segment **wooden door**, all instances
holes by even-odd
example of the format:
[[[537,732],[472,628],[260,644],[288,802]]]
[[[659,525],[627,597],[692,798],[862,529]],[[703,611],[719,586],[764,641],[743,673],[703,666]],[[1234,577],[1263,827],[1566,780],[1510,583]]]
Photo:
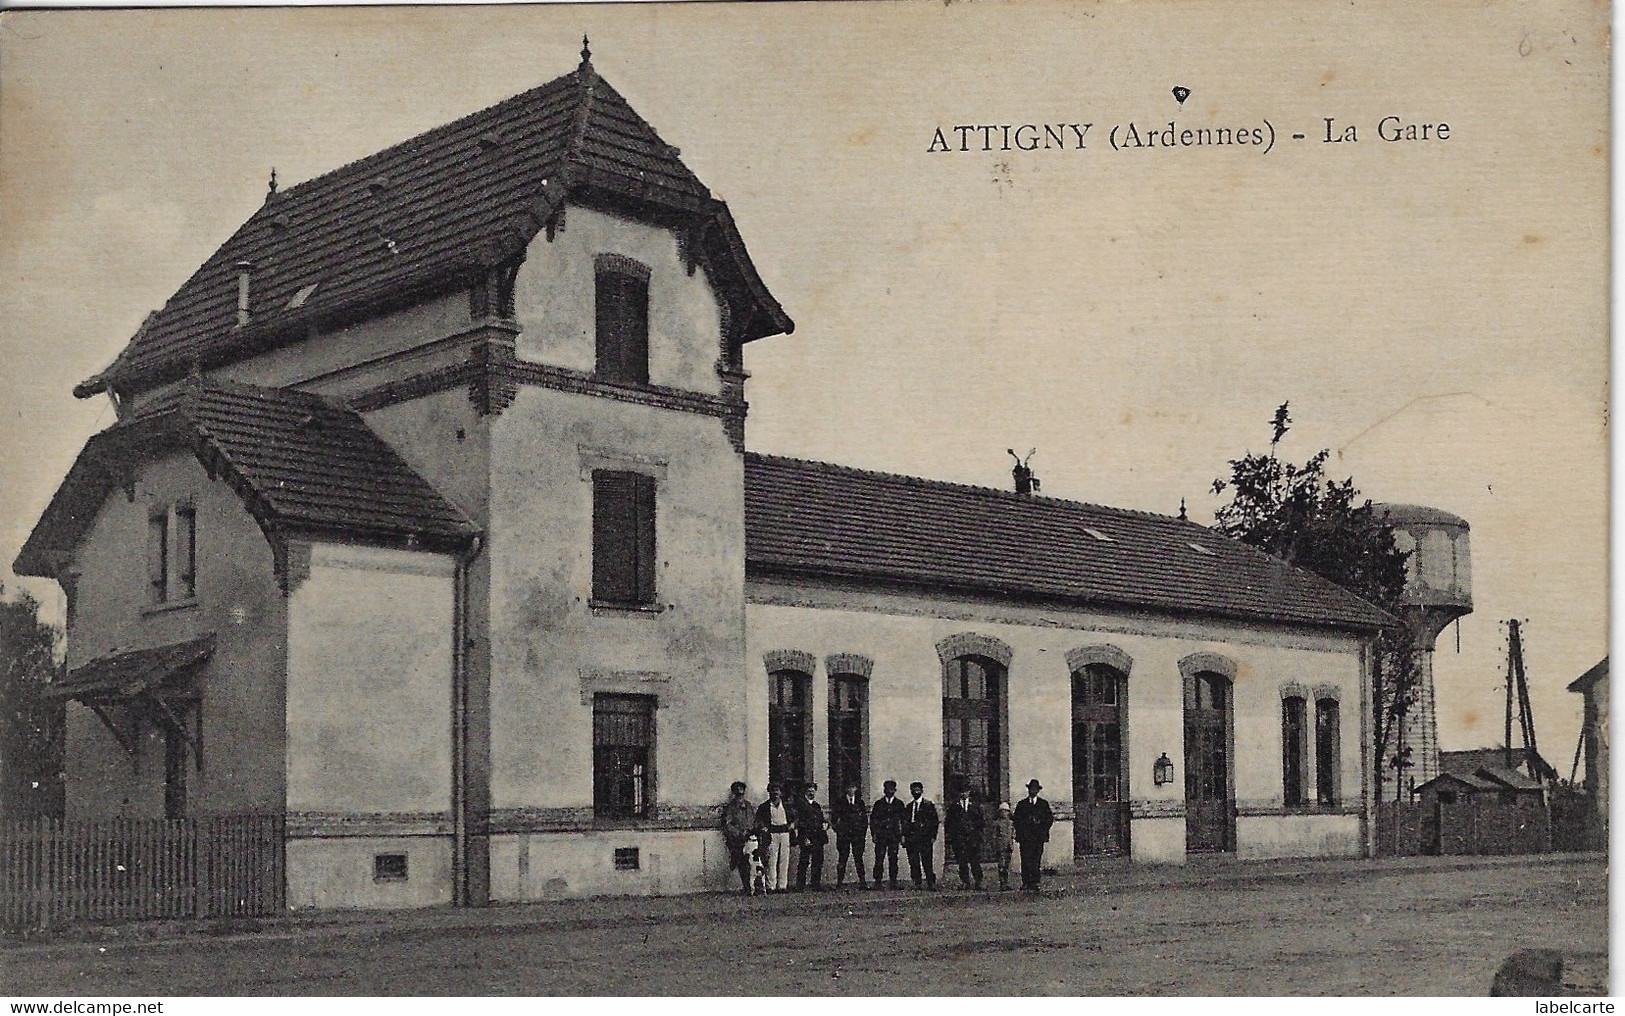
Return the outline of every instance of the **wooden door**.
[[[1186,845],[1190,852],[1216,852],[1234,850],[1234,806],[1231,765],[1232,719],[1230,682],[1220,675],[1202,671],[1187,679],[1185,685]]]
[[[1127,778],[1123,734],[1126,724],[1126,683],[1117,670],[1096,663],[1072,675],[1073,735],[1074,855],[1122,854],[1128,849]]]

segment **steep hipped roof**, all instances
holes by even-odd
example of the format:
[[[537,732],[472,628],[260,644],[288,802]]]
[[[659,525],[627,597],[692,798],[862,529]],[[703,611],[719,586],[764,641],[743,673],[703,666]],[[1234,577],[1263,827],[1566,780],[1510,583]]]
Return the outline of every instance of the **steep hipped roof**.
[[[882,583],[966,594],[1367,630],[1398,623],[1383,611],[1318,577],[1194,523],[1158,515],[750,453],[746,458],[746,552],[748,574]]]
[[[795,326],[761,282],[728,211],[618,92],[595,72],[585,53],[577,71],[299,185],[274,193],[141,328],[111,366],[74,389],[83,398],[109,389],[139,390],[182,376],[196,364],[206,368],[307,336],[312,325],[328,327],[468,287],[487,271],[516,257],[567,199],[600,205],[683,230],[725,301],[741,342],[789,331]],[[237,326],[239,263],[250,263],[250,323]]]
[[[408,541],[433,549],[462,545],[476,530],[474,524],[411,468],[353,412],[314,394],[200,379],[143,407],[140,413],[89,439],[12,566],[19,575],[51,576],[66,562],[113,488],[128,479],[135,465],[178,448],[190,448],[209,471],[229,481],[266,533],[340,534],[386,545]]]

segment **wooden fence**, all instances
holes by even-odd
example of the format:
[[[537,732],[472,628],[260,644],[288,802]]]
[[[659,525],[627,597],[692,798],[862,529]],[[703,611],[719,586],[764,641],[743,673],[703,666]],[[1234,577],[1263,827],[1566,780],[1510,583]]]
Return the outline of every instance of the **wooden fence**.
[[[215,816],[174,820],[119,819],[96,822],[69,822],[47,819],[0,823],[0,928],[13,929],[54,926],[77,920],[123,920],[270,915],[285,909],[284,819],[275,814]]]
[[[1450,855],[1490,855],[1544,853],[1552,850],[1552,827],[1549,812],[1537,797],[1525,796],[1514,802],[1504,802],[1494,796],[1485,795],[1437,805],[1425,802],[1383,802],[1378,806],[1377,854],[1385,856]]]

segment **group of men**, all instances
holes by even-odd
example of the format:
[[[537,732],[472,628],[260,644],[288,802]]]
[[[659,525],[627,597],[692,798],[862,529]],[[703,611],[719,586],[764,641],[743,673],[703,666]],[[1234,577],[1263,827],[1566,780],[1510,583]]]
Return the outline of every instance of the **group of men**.
[[[990,826],[970,790],[963,790],[941,821],[936,805],[924,796],[924,784],[912,782],[908,802],[897,796],[897,781],[885,780],[882,796],[868,806],[860,799],[857,785],[846,786],[844,795],[832,802],[828,819],[816,798],[817,784],[807,784],[792,802],[778,783],[768,784],[768,799],[758,806],[749,801],[745,782],[732,783],[730,800],[723,807],[722,826],[733,870],[738,872],[746,894],[753,891],[754,856],[759,862],[766,892],[822,890],[824,850],[833,831],[837,849],[836,889],[845,885],[849,860],[861,889],[881,889],[883,884],[898,889],[899,849],[906,851],[914,889],[937,890],[933,848],[941,828],[956,860],[962,889],[983,889],[982,855],[985,838],[998,866],[1001,890],[1007,889],[1013,844],[1020,847],[1022,889],[1038,891],[1043,850],[1055,817],[1048,802],[1038,795],[1042,785],[1035,778],[1027,785],[1028,795],[1013,809],[1002,803]],[[866,876],[864,860],[866,836],[874,842],[872,880]],[[800,849],[795,884],[791,889],[789,875],[792,845]]]

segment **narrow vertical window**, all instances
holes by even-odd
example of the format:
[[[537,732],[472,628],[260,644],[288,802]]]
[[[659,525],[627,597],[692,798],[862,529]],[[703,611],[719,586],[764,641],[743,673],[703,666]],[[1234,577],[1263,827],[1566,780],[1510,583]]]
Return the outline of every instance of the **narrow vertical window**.
[[[1302,807],[1305,803],[1305,765],[1307,752],[1306,737],[1306,704],[1304,698],[1293,696],[1282,700],[1283,799],[1286,807]]]
[[[178,599],[192,599],[196,594],[196,558],[195,547],[196,525],[196,510],[191,504],[184,504],[176,507],[174,512],[175,528],[174,538],[175,544],[174,554],[176,571],[175,593]]]
[[[169,563],[168,516],[167,510],[150,515],[148,525],[148,571],[152,602],[158,604],[166,603],[169,598],[169,585],[168,581]]]
[[[829,711],[830,794],[832,799],[850,785],[859,786],[860,794],[868,791],[862,777],[863,759],[863,737],[868,683],[863,677],[849,674],[836,674],[831,677],[831,695]]]
[[[599,693],[594,696],[593,733],[594,812],[596,817],[618,819],[647,817],[652,810],[654,714],[655,699],[650,696]]]
[[[769,724],[769,780],[780,784],[791,799],[811,780],[809,760],[811,741],[810,676],[797,671],[781,670],[770,673]]]
[[[649,380],[648,308],[649,278],[647,269],[629,259],[602,255],[598,260],[595,273],[596,375],[606,380],[644,384]]]
[[[1335,806],[1338,802],[1340,721],[1339,714],[1339,703],[1334,699],[1320,699],[1316,704],[1315,724],[1317,803],[1324,806]]]
[[[595,469],[592,474],[593,488],[593,599],[609,604],[648,605],[655,601],[655,478],[639,473]]]

